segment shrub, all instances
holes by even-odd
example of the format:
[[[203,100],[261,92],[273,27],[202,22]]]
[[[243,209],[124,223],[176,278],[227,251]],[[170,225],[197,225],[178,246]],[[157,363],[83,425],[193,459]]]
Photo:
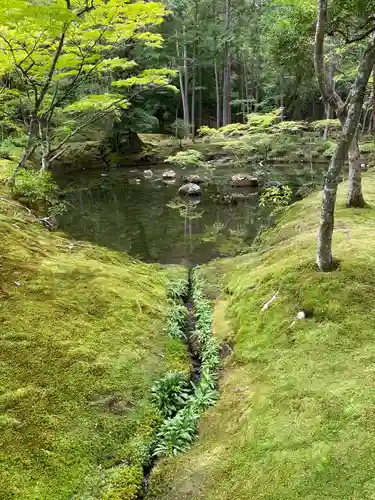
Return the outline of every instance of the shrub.
[[[197,430],[197,426],[199,417],[199,413],[193,411],[190,405],[181,410],[172,418],[166,419],[161,427],[157,437],[158,437],[158,441],[154,453],[155,456],[172,456],[184,452],[189,449],[195,437]]]
[[[41,210],[55,216],[65,212],[67,208],[66,203],[58,199],[56,195],[58,188],[52,177],[51,173],[47,172],[39,172],[28,169],[24,169],[19,171],[15,179],[15,184],[11,187],[13,197],[19,200],[34,209]]]
[[[272,205],[277,208],[288,205],[290,203],[292,196],[292,191],[289,186],[285,186],[281,188],[277,187],[266,188],[261,195],[260,202],[260,206],[264,207],[268,205]]]
[[[248,125],[239,123],[231,123],[219,129],[220,133],[225,136],[234,137],[240,135],[244,135],[248,128]]]
[[[188,283],[186,279],[182,278],[180,279],[176,279],[172,281],[169,281],[167,285],[167,294],[170,299],[175,300],[186,297],[186,296],[188,292]]]
[[[311,125],[314,131],[323,131],[327,126],[329,130],[330,131],[336,131],[340,129],[341,128],[340,121],[337,119],[327,119],[323,120],[318,120],[311,123]]]
[[[258,113],[252,113],[247,116],[247,122],[248,128],[250,132],[258,132],[270,128],[270,126],[279,121],[280,116],[283,108],[280,108],[267,113],[262,114]]]
[[[186,323],[187,315],[187,311],[185,307],[181,304],[173,304],[170,310],[167,321],[167,325],[165,330],[168,336],[173,339],[185,339],[185,333],[184,331]]]
[[[190,393],[189,387],[189,383],[185,375],[181,373],[172,372],[168,372],[154,384],[152,391],[154,402],[163,415],[168,418],[173,416],[185,405]]]
[[[195,165],[199,165],[203,159],[203,155],[199,151],[191,149],[192,150],[182,151],[178,152],[176,155],[168,157],[165,161],[165,163],[173,163],[179,166]]]
[[[13,157],[13,149],[12,145],[3,141],[0,145],[0,158],[3,159],[11,160]]]
[[[216,128],[211,128],[207,126],[202,126],[199,128],[198,135],[201,137],[208,139],[221,138],[222,136],[219,130],[215,129]]]

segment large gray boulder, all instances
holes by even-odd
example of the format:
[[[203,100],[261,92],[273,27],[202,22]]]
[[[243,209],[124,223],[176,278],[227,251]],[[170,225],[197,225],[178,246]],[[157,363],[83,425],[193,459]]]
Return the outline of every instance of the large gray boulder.
[[[258,187],[259,185],[258,179],[247,174],[236,174],[232,176],[231,181],[233,187]]]
[[[179,193],[184,195],[193,196],[197,196],[201,194],[201,190],[200,186],[194,183],[188,183],[186,184],[185,184],[179,188]]]

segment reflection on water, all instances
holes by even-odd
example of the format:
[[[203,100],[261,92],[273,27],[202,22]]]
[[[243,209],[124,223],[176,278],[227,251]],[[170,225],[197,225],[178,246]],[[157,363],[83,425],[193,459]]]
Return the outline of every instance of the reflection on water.
[[[227,184],[222,186],[202,184],[202,196],[195,198],[180,198],[177,193],[182,181],[178,178],[176,182],[168,185],[162,182],[160,169],[155,171],[152,179],[143,179],[141,172],[129,172],[129,170],[115,170],[109,173],[97,172],[77,174],[64,187],[68,189],[67,200],[69,204],[68,212],[59,218],[60,227],[76,239],[87,240],[114,249],[127,252],[133,256],[148,262],[195,264],[202,263],[216,257],[236,254],[247,249],[261,227],[267,223],[270,209],[259,208],[259,192],[242,190],[238,199],[234,199]],[[227,192],[223,205],[223,195]],[[220,185],[220,176],[216,180]]]

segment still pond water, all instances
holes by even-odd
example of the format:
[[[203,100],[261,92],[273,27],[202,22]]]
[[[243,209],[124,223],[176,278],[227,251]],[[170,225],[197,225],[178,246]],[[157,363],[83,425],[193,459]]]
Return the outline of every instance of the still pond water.
[[[216,257],[233,255],[246,251],[259,231],[272,223],[271,207],[263,208],[259,205],[260,194],[259,189],[231,188],[230,179],[233,174],[246,171],[257,176],[262,184],[270,180],[277,180],[292,187],[294,193],[302,186],[308,184],[321,185],[324,166],[286,165],[238,169],[231,165],[222,166],[209,173],[194,168],[181,170],[175,168],[177,175],[175,182],[171,184],[163,183],[162,174],[167,166],[151,167],[154,175],[150,180],[143,177],[143,172],[148,166],[131,169],[98,170],[72,174],[61,186],[67,190],[68,211],[59,220],[60,227],[75,239],[86,240],[106,247],[125,252],[144,261],[190,265],[200,264]],[[210,178],[209,182],[203,183],[201,196],[187,199],[178,196],[178,188],[184,183],[183,178],[190,173],[198,173],[202,176]]]

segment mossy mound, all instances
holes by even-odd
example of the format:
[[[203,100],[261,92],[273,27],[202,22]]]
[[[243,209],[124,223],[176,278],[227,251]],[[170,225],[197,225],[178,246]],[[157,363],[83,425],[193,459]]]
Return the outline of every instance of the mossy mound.
[[[142,264],[122,254],[65,238],[62,234],[48,233],[28,210],[9,198],[5,188],[0,188],[0,458],[0,499],[39,500],[100,498],[107,472],[125,463],[136,468],[130,470],[138,478],[134,485],[127,476],[126,484],[118,486],[124,498],[124,489],[135,495],[139,488],[139,466],[147,460],[149,445],[160,419],[150,401],[153,382],[167,370],[188,370],[188,358],[185,346],[181,342],[169,339],[163,331],[169,306],[166,294],[169,271],[158,266]],[[178,274],[182,271],[177,268],[172,273]]]
[[[365,209],[344,209],[347,184],[340,186],[334,241],[334,253],[341,265],[332,273],[317,273],[314,263],[321,194],[311,196],[289,208],[277,226],[262,236],[258,252],[233,259],[219,260],[203,267],[208,292],[214,297],[220,293],[215,302],[214,325],[217,337],[233,346],[234,352],[226,359],[221,382],[221,397],[217,405],[208,411],[200,426],[200,440],[186,455],[161,461],[152,474],[149,498],[164,500],[200,499],[209,500],[279,500],[370,499],[374,491],[375,430],[374,423],[375,383],[375,255],[375,174],[371,172],[364,176],[365,196],[370,206]],[[305,310],[306,319],[297,320],[296,315]],[[268,308],[263,307],[275,295]]]

